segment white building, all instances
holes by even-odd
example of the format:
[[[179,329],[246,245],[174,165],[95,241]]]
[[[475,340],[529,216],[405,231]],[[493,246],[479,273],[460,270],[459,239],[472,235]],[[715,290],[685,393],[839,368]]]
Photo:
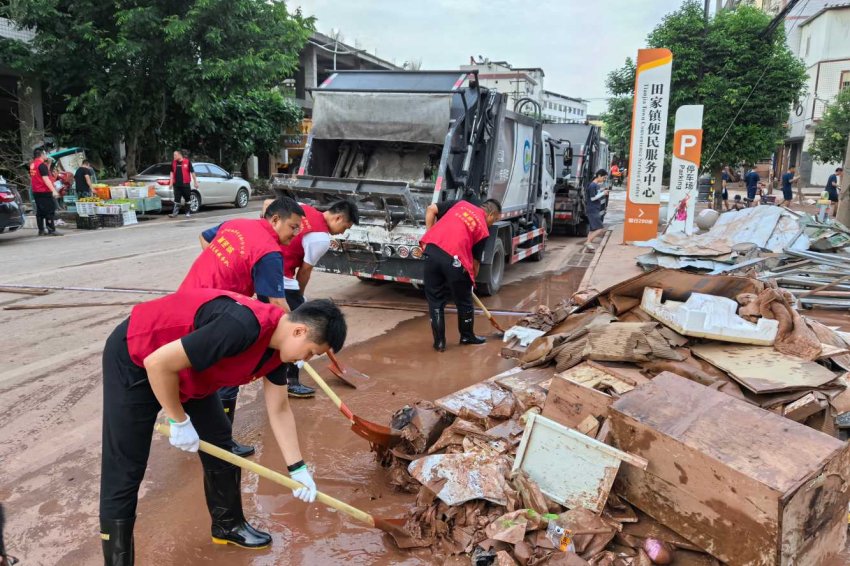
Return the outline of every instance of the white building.
[[[541,104],[545,123],[583,123],[588,120],[587,111],[587,102],[579,98],[571,97],[550,91],[544,89]]]
[[[793,9],[786,22],[789,46],[793,53],[802,59],[807,69],[808,77],[803,97],[790,113],[788,122],[789,128],[779,165],[782,171],[790,164],[796,165],[803,183],[813,186],[823,186],[839,164],[832,163],[824,164],[815,163],[809,153],[817,128],[826,108],[843,88],[850,88],[850,2],[831,4],[820,1],[811,0],[807,5]]]
[[[516,101],[522,98],[530,98],[541,104],[543,95],[543,83],[545,74],[542,68],[516,68],[504,61],[492,62],[488,60],[483,60],[466,65],[462,65],[460,69],[464,71],[478,70],[479,85],[508,95],[510,100],[509,107],[513,109]]]
[[[43,142],[44,124],[41,86],[39,81],[31,77],[22,76],[6,67],[0,61],[0,131],[7,132],[16,131],[20,132],[22,156],[26,159],[32,158],[32,149]],[[28,43],[35,37],[33,30],[22,29],[6,18],[0,18],[0,37]]]

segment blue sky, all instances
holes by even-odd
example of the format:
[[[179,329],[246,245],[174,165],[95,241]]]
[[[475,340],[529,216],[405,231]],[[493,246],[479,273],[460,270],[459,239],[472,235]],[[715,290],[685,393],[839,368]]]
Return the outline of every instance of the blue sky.
[[[408,60],[422,60],[422,69],[454,69],[479,55],[492,60],[505,60],[517,67],[542,67],[546,73],[545,88],[572,96],[590,99],[590,113],[599,113],[605,109],[605,77],[609,71],[621,65],[627,56],[635,57],[637,49],[644,46],[646,36],[665,15],[681,5],[682,0],[539,0],[535,2],[514,2],[502,0],[432,0],[416,2],[405,0],[290,0],[288,6],[292,9],[301,6],[303,13],[317,17],[317,30],[327,34],[333,29],[339,30],[344,41],[374,53],[399,65]]]

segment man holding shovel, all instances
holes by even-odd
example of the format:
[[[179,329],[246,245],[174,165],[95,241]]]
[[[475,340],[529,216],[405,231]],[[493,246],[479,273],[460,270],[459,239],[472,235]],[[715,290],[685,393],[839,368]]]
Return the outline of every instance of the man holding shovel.
[[[285,311],[289,311],[284,295],[282,246],[289,243],[298,232],[305,211],[294,201],[286,196],[271,201],[264,211],[262,220],[240,219],[226,222],[194,262],[179,289],[212,288],[236,292],[250,297],[256,293],[260,301],[268,302]],[[239,387],[224,387],[219,392],[227,417],[233,422]],[[254,447],[234,443],[234,453],[244,457],[254,453]]]
[[[453,297],[458,311],[458,324],[461,344],[483,344],[487,339],[474,335],[474,309],[472,297],[472,290],[489,234],[489,227],[501,216],[501,204],[494,199],[490,199],[478,206],[464,200],[450,201],[430,205],[426,210],[426,232],[420,242],[425,260],[424,271],[424,286],[431,321],[434,349],[440,352],[445,351],[445,332],[444,309],[449,296]]]
[[[294,416],[290,407],[282,364],[305,360],[342,347],[348,330],[342,313],[331,301],[310,301],[291,313],[234,292],[211,289],[189,289],[135,306],[128,319],[118,325],[106,342],[103,357],[104,391],[100,515],[102,549],[106,566],[131,566],[134,562],[133,532],[139,489],[146,468],[155,421],[161,409],[170,421],[170,443],[179,449],[196,453],[201,439],[226,450],[232,450],[231,426],[216,391],[223,386],[239,386],[264,376],[264,395],[272,430],[292,478],[303,486],[293,493],[306,503],[316,500],[316,485],[301,456]],[[261,549],[271,544],[271,535],[257,530],[245,521],[241,501],[241,469],[201,452],[206,500],[211,517],[213,543]]]

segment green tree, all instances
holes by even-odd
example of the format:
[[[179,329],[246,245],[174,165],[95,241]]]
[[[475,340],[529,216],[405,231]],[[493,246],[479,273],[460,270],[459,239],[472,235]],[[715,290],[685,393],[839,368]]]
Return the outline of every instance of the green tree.
[[[820,163],[843,163],[850,133],[850,88],[844,88],[827,108],[815,132],[815,139],[809,151],[813,158]]]
[[[689,0],[678,10],[669,14],[647,37],[649,48],[669,48],[673,54],[672,80],[667,142],[669,159],[676,108],[685,104],[704,104],[702,166],[713,170],[726,163],[754,162],[769,156],[785,137],[789,109],[802,92],[806,76],[805,66],[786,47],[783,27],[767,37],[761,37],[771,18],[759,9],[744,5],[735,10],[721,11],[705,25],[702,3]],[[625,146],[620,150],[627,152],[630,136],[634,65],[629,59],[624,66],[609,75],[607,84],[611,97],[605,119],[608,136]]]
[[[10,40],[0,41],[0,58],[19,71],[34,74],[46,82],[48,94],[58,101],[56,127],[64,141],[106,152],[120,139],[127,145],[127,174],[135,173],[141,156],[160,160],[176,145],[202,150],[206,154],[224,159],[226,166],[238,166],[253,151],[275,151],[283,128],[293,125],[300,117],[300,110],[276,90],[297,69],[299,52],[313,29],[314,19],[303,17],[299,11],[289,14],[283,2],[256,0],[16,0],[0,10],[23,27],[39,30],[29,50]],[[228,138],[230,134],[241,136],[237,142]]]

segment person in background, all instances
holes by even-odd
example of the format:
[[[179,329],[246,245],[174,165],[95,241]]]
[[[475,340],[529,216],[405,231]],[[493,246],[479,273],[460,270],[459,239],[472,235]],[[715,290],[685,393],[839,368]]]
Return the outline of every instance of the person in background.
[[[728,184],[731,179],[731,175],[729,167],[725,166],[722,171],[721,176],[721,198],[724,210],[729,211],[728,192]]]
[[[754,202],[759,189],[762,184],[758,173],[755,169],[755,164],[752,169],[747,173],[744,179],[746,184],[747,198],[750,205]]]
[[[192,164],[188,156],[184,156],[185,150],[177,150],[173,152],[172,172],[171,170],[170,182],[174,197],[174,203],[172,212],[169,217],[175,218],[179,213],[181,208],[180,204],[181,200],[185,202],[186,208],[185,218],[191,217],[191,186],[198,190],[198,181]]]
[[[610,171],[614,184],[619,185],[621,184],[622,174],[620,169],[616,162],[611,165]]]
[[[790,165],[786,173],[783,174],[781,178],[781,183],[783,196],[783,200],[780,204],[780,206],[786,206],[790,207],[793,199],[793,189],[792,185],[798,181],[799,177],[796,173],[796,168],[794,165]]]
[[[56,198],[60,197],[51,179],[49,167],[43,149],[35,149],[34,154],[34,160],[30,163],[29,170],[32,191],[35,204],[38,235],[58,236],[63,235],[55,230],[55,215],[57,207]]]
[[[75,190],[78,198],[90,197],[92,193],[92,188],[94,172],[93,171],[88,160],[83,160],[80,167],[77,168],[74,175]]]
[[[838,167],[832,175],[828,179],[826,185],[825,190],[831,203],[832,211],[832,216],[835,217],[837,213],[839,196],[838,194],[840,183],[840,178],[843,173],[843,167]]]
[[[603,169],[599,169],[596,173],[595,177],[586,188],[585,192],[586,206],[586,215],[588,219],[589,231],[585,244],[585,250],[593,252],[596,249],[592,243],[595,238],[604,232],[602,220],[602,200],[610,193],[609,189],[603,189],[608,173]]]

